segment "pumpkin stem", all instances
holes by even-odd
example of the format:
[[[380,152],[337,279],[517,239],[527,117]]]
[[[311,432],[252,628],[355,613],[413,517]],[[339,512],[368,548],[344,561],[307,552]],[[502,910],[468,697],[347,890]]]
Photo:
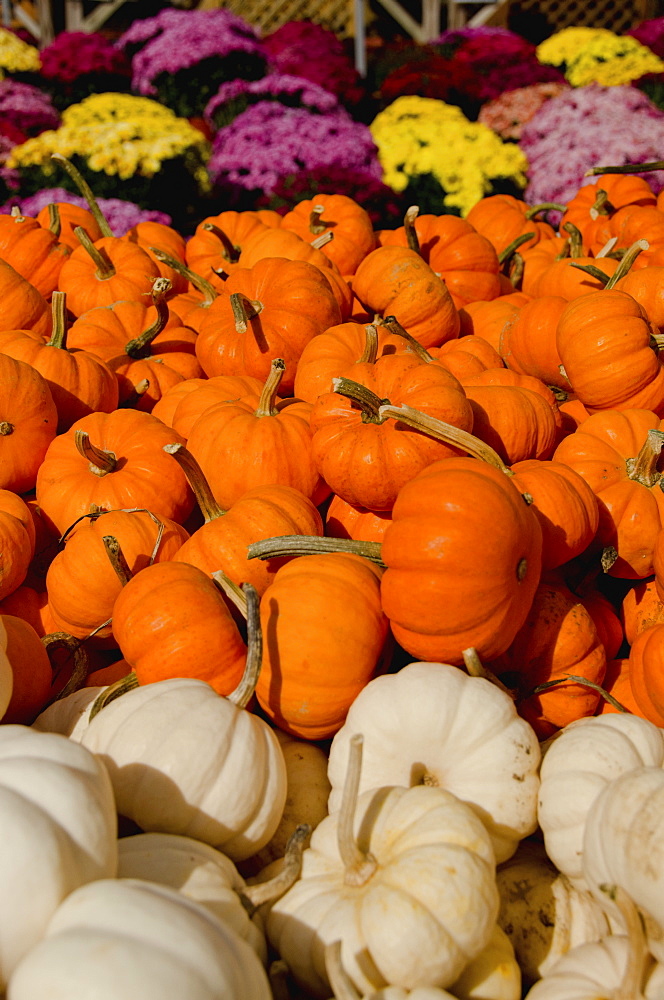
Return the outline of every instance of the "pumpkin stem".
[[[622,917],[628,939],[627,959],[622,979],[618,987],[613,993],[614,1000],[643,1000],[642,984],[645,969],[650,957],[643,921],[635,904],[621,886],[601,884],[598,889],[607,895],[618,909]]]
[[[276,406],[276,402],[278,391],[286,369],[285,360],[278,358],[271,362],[270,372],[264,384],[255,413],[256,418],[276,416],[279,412]]]
[[[211,575],[216,586],[221,590],[224,595],[239,611],[245,620],[247,619],[247,600],[244,592],[223,570],[216,570]]]
[[[80,172],[73,163],[60,153],[52,153],[51,159],[56,160],[65,170],[81,194],[85,199],[88,205],[90,211],[96,222],[103,237],[110,237],[114,236],[113,232],[108,222],[102,212],[92,190]]]
[[[260,301],[250,299],[241,292],[231,293],[230,302],[234,318],[236,333],[241,334],[246,333],[249,321],[258,316],[262,310],[263,306]]]
[[[239,708],[245,708],[253,695],[259,676],[262,664],[262,633],[259,610],[259,599],[256,589],[250,584],[245,582],[241,585],[247,601],[247,657],[243,675],[236,689],[228,695],[227,699]]]
[[[562,256],[568,256],[572,258],[576,258],[582,256],[583,252],[583,240],[582,235],[577,226],[570,222],[565,222],[562,227],[569,237],[569,242],[567,252]]]
[[[277,959],[272,961],[268,969],[268,977],[271,989],[272,996],[272,1000],[291,1000],[288,984],[289,967],[283,959]]]
[[[74,233],[83,247],[96,265],[95,278],[100,281],[107,280],[115,276],[116,270],[105,248],[103,247],[97,247],[88,234],[82,226],[78,226],[74,228]]]
[[[309,218],[309,229],[312,235],[317,236],[323,233],[328,225],[321,220],[325,210],[324,206],[320,204],[315,204],[312,208]]]
[[[506,694],[514,701],[516,698],[516,692],[512,689],[508,688],[495,674],[483,665],[475,647],[470,647],[462,651],[462,655],[467,672],[471,677],[482,678],[489,681]]]
[[[147,392],[150,386],[150,379],[144,378],[134,385],[131,393],[124,398],[118,405],[118,409],[122,408],[133,409],[137,408],[143,395]]]
[[[404,424],[445,443],[458,448],[511,476],[513,473],[496,452],[488,445],[470,433],[406,405],[396,406],[389,403],[380,406],[379,414],[384,418],[391,417]]]
[[[591,264],[578,264],[571,260],[571,266],[587,273],[598,281],[605,290],[608,286],[609,276],[599,268]]]
[[[661,477],[661,473],[656,469],[664,442],[664,432],[652,428],[648,433],[643,446],[636,457],[628,459],[626,464],[627,468],[628,478],[637,481],[648,488],[655,485]]]
[[[282,867],[276,875],[268,880],[245,886],[237,892],[242,904],[251,917],[262,904],[276,902],[296,882],[300,875],[302,864],[302,853],[312,828],[307,824],[300,824],[289,838],[287,843]]]
[[[363,747],[363,735],[354,733],[349,742],[349,750],[348,767],[344,784],[337,826],[337,841],[339,853],[345,870],[344,884],[348,886],[361,887],[371,878],[377,867],[377,861],[370,852],[361,850],[354,836],[353,828],[360,782]]]
[[[408,208],[404,216],[404,227],[408,248],[422,257],[421,247],[415,225],[416,220],[419,214],[419,206],[415,205]]]
[[[202,307],[207,308],[217,298],[218,293],[211,283],[200,275],[190,269],[181,261],[162,249],[155,247],[149,248],[158,261],[167,265],[184,278],[203,296]]]
[[[0,436],[7,436],[13,433],[14,429],[14,425],[9,422],[5,421],[0,421]]]
[[[171,281],[163,276],[154,280],[151,292],[152,302],[157,312],[154,322],[137,337],[129,341],[124,348],[126,354],[134,360],[149,358],[151,354],[151,345],[156,336],[165,328],[169,318],[169,309],[165,297],[172,287]]]
[[[119,541],[113,536],[102,536],[102,541],[111,565],[123,587],[129,582],[133,575],[131,570],[122,551]]]
[[[346,378],[333,378],[332,383],[333,391],[338,393],[358,404],[362,410],[361,419],[363,423],[383,424],[385,418],[380,415],[380,406],[389,401],[380,399],[372,390],[358,383]]]
[[[361,1000],[361,996],[343,967],[341,958],[342,942],[338,940],[325,946],[324,957],[326,974],[335,1000]]]
[[[53,684],[59,680],[63,667],[54,662],[54,653],[59,650],[64,650],[68,653],[67,662],[71,664],[70,674],[65,683],[52,700],[54,702],[62,699],[83,687],[89,670],[89,658],[81,642],[66,632],[55,632],[44,636],[41,640],[48,654],[53,670]]]
[[[100,449],[93,445],[89,438],[89,434],[83,430],[78,429],[74,431],[74,443],[77,450],[82,457],[88,460],[90,464],[90,471],[97,476],[102,477],[114,471],[117,465],[117,457],[111,452]]]
[[[49,220],[48,229],[57,237],[59,237],[61,233],[61,219],[58,205],[55,203],[49,203],[48,208],[48,216]]]
[[[535,232],[528,232],[517,237],[498,254],[498,260],[501,265],[506,264],[520,247],[525,243],[532,239],[536,236]]]
[[[358,363],[362,363],[375,364],[378,353],[378,332],[376,323],[365,325],[365,344],[362,356],[358,359]]]
[[[606,173],[609,174],[629,174],[654,171],[664,169],[664,160],[638,164],[629,164],[609,166],[598,166],[591,168],[584,173],[583,177],[593,176]]]
[[[614,205],[610,202],[608,194],[604,189],[598,189],[596,195],[595,201],[589,210],[590,217],[593,221],[597,220],[600,216],[607,217],[615,213],[616,209]]]
[[[625,713],[630,714],[629,710],[612,695],[595,682],[579,675],[571,674],[566,674],[557,679],[543,682],[523,696],[524,700],[533,696],[538,695],[550,689],[562,686],[570,682],[589,688],[599,693],[602,699],[607,702],[618,711]]]
[[[624,253],[617,269],[607,282],[605,288],[610,289],[614,287],[618,281],[628,273],[632,265],[641,251],[649,249],[649,245],[648,241],[644,239],[640,239],[631,245]]]
[[[525,212],[525,219],[529,221],[542,212],[551,211],[556,211],[565,212],[567,209],[567,205],[553,202],[544,202],[531,207]]]
[[[324,233],[312,240],[310,244],[314,249],[321,250],[334,239],[334,232],[329,231]]]
[[[163,446],[163,450],[174,458],[183,471],[195,495],[200,510],[203,515],[206,524],[225,513],[214,497],[204,473],[199,464],[191,452],[181,442],[174,442]]]
[[[52,293],[52,333],[47,345],[62,349],[66,349],[67,328],[66,313],[66,293],[56,290]]]
[[[419,359],[426,363],[435,363],[435,360],[422,344],[421,344],[410,334],[405,329],[398,321],[395,316],[392,315],[384,318],[383,324],[390,334],[401,337],[406,340],[411,351],[416,354]]]
[[[609,239],[595,256],[597,259],[609,256],[614,249],[617,243],[618,238],[614,236]]]
[[[95,700],[89,714],[89,721],[92,721],[96,714],[109,704],[129,691],[140,686],[136,675],[133,671],[124,677],[117,680],[103,690]]]
[[[204,222],[201,227],[204,231],[209,232],[215,236],[220,242],[222,246],[221,256],[230,263],[235,263],[239,260],[241,248],[233,244],[229,237],[220,227],[213,223],[209,222]]]
[[[324,554],[339,552],[345,552],[359,555],[380,566],[384,566],[381,557],[381,544],[377,542],[361,540],[341,539],[326,537],[298,535],[277,536],[251,543],[247,546],[247,558],[259,558],[264,560],[295,555]]]

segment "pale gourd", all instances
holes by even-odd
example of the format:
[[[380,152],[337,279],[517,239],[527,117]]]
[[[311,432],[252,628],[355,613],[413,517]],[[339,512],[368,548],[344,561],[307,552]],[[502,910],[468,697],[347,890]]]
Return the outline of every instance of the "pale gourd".
[[[53,732],[62,734],[76,742],[80,742],[83,732],[88,725],[90,712],[98,695],[105,690],[105,686],[91,686],[81,688],[62,698],[55,701],[40,713],[32,724],[32,728],[45,732]]]
[[[594,801],[607,784],[623,773],[645,766],[663,767],[664,759],[664,731],[646,720],[627,713],[616,713],[577,720],[563,729],[550,744],[543,757],[540,773],[541,781],[539,794],[538,815],[547,853],[558,869],[578,884],[583,884],[583,840],[586,821]]]
[[[0,721],[4,715],[10,702],[13,689],[13,674],[11,665],[6,652],[7,642],[7,635],[5,626],[0,619]]]
[[[607,936],[598,941],[577,946],[561,957],[543,978],[533,986],[526,996],[526,1000],[664,1000],[664,966],[652,957],[645,946],[642,925],[633,907],[633,915],[627,918],[629,934]]]
[[[69,893],[90,881],[115,876],[117,865],[117,819],[111,783],[103,764],[86,749],[60,735],[41,733],[20,725],[0,725],[0,813],[2,817],[0,859],[0,992],[19,961],[42,937],[54,912]]]
[[[617,886],[632,899],[646,920],[649,946],[653,954],[660,962],[664,961],[664,770],[656,767],[643,767],[625,773],[608,784],[592,804],[586,823],[583,845],[583,875],[596,895],[607,885]]]
[[[245,887],[245,882],[230,859],[216,849],[193,838],[163,833],[144,833],[119,839],[118,877],[150,881],[176,889],[188,898],[203,906],[219,919],[225,922],[242,938],[250,944],[264,964],[267,959],[267,946],[262,928],[252,921],[247,910],[243,905],[239,894]]]
[[[520,1000],[522,995],[520,970],[509,940],[502,930],[496,924],[488,944],[476,958],[468,965],[457,982],[447,990],[439,987],[420,987],[410,990],[390,985],[362,997],[345,974],[340,958],[340,942],[327,946],[325,952],[325,962],[327,975],[334,991],[334,1000]]]
[[[580,944],[599,940],[611,931],[605,911],[589,892],[578,888],[564,875],[557,870],[540,844],[528,840],[521,843],[513,857],[499,867],[496,876],[500,899],[499,925],[507,934],[512,944],[526,984],[531,985],[547,973],[561,955]]]
[[[143,831],[173,833],[192,837],[219,849],[235,862],[252,856],[272,838],[282,817],[286,796],[286,769],[283,754],[273,731],[264,721],[227,697],[219,696],[207,683],[194,679],[172,678],[132,689],[104,706],[89,723],[81,738],[82,744],[100,757],[109,771],[119,813],[134,822]]]
[[[10,980],[6,1000],[36,1000],[40,998],[87,1000],[265,1000],[273,1000],[267,976],[254,950],[233,930],[202,907],[171,888],[139,880],[117,879],[93,882],[72,893],[53,915],[44,937],[23,959]]]
[[[487,679],[468,676],[462,669],[445,664],[420,662],[409,664],[395,674],[380,676],[370,681],[351,705],[345,724],[334,737],[329,756],[328,774],[332,787],[329,803],[330,812],[338,809],[347,765],[349,741],[353,733],[362,732],[365,740],[360,792],[387,785],[428,785],[446,788],[468,804],[482,819],[490,833],[497,861],[503,861],[513,854],[519,840],[535,831],[540,753],[538,740],[531,726],[518,716],[512,699]]]
[[[369,993],[389,984],[409,989],[426,986],[450,986],[489,942],[498,912],[494,854],[486,828],[470,808],[445,789],[428,786],[379,788],[357,797],[362,741],[357,737],[351,742],[348,773],[341,809],[325,818],[312,834],[311,845],[303,853],[301,878],[271,909],[267,919],[268,939],[290,968],[296,981],[314,997],[326,998],[331,994],[324,963],[325,945],[341,939],[341,962],[357,990]]]

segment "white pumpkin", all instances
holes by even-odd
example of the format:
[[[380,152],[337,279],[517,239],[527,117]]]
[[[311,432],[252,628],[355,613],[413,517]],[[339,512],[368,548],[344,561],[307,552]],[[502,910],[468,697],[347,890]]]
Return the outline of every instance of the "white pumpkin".
[[[582,857],[585,823],[594,801],[607,784],[623,773],[645,766],[663,767],[664,761],[664,731],[648,721],[627,713],[616,713],[576,720],[564,728],[548,746],[541,763],[538,814],[547,853],[559,870],[578,884],[583,885]]]
[[[176,889],[187,897],[203,906],[219,919],[231,926],[236,933],[250,944],[265,964],[267,957],[267,946],[262,928],[252,921],[238,894],[245,888],[245,882],[230,859],[213,847],[189,837],[154,832],[125,837],[119,840],[118,877],[151,881]]]
[[[253,949],[228,926],[203,908],[171,888],[140,880],[116,879],[93,882],[72,893],[54,914],[45,935],[17,967],[9,983],[6,1000],[73,1000],[226,1000],[273,1000],[265,971]]]
[[[301,879],[271,908],[267,921],[268,938],[292,971],[295,980],[315,997],[328,998],[330,988],[324,965],[324,945],[341,939],[342,965],[357,989],[369,993],[389,984],[411,989],[422,986],[449,986],[488,943],[497,919],[498,905],[494,856],[488,832],[473,811],[453,794],[441,788],[426,786],[380,788],[357,797],[361,745],[357,737],[351,744],[349,772],[341,811],[325,818],[311,836],[311,846],[303,852]]]
[[[10,702],[13,689],[13,671],[8,657],[6,652],[7,642],[7,637],[6,628],[0,618],[0,721],[4,715]]]
[[[63,698],[56,700],[39,714],[32,724],[32,728],[45,732],[53,732],[62,734],[76,742],[80,742],[83,732],[88,725],[90,712],[98,695],[105,690],[105,686],[91,686],[81,688]]]
[[[88,750],[60,735],[41,733],[20,725],[0,725],[0,813],[2,817],[0,859],[0,992],[18,962],[41,938],[54,912],[69,893],[91,880],[113,877],[117,869],[116,813],[111,783],[104,767]]]
[[[80,738],[83,745],[100,756],[110,774],[119,813],[135,822],[141,830],[174,833],[189,836],[216,847],[236,862],[251,856],[263,847],[275,833],[283,812],[287,786],[286,769],[283,754],[273,730],[261,719],[218,694],[205,682],[194,679],[173,678],[134,688],[101,709],[90,722]]]
[[[541,845],[531,841],[522,841],[514,856],[498,868],[496,878],[501,901],[498,922],[511,941],[526,984],[530,985],[545,975],[561,955],[580,944],[599,940],[610,932],[609,922],[604,910],[588,891],[577,889],[569,879],[555,868]]]
[[[561,957],[543,978],[532,987],[526,996],[526,1000],[664,1000],[664,967],[650,956],[646,955],[636,961],[641,964],[634,981],[629,977],[628,966],[633,957],[628,936],[612,935],[597,942],[580,945]]]
[[[340,958],[340,941],[327,946],[325,950],[326,973],[333,989],[335,1000],[520,1000],[522,995],[520,970],[509,940],[502,930],[496,924],[488,944],[476,958],[467,966],[459,980],[447,990],[439,987],[417,987],[412,990],[390,985],[372,992],[362,998],[345,973]]]
[[[519,841],[535,831],[540,757],[539,743],[531,726],[518,716],[512,699],[487,679],[468,676],[463,670],[446,664],[418,662],[409,664],[395,674],[380,676],[370,681],[351,705],[345,724],[334,737],[330,751],[328,773],[332,787],[329,803],[330,812],[338,809],[347,765],[349,741],[353,733],[362,732],[365,740],[360,792],[388,785],[414,786],[424,784],[446,788],[469,805],[482,819],[490,833],[498,863],[512,855]]]
[[[593,802],[586,823],[583,845],[583,875],[596,895],[605,886],[617,886],[631,898],[646,918],[650,949],[659,962],[664,961],[664,770],[656,767],[643,767],[625,773],[608,784]]]

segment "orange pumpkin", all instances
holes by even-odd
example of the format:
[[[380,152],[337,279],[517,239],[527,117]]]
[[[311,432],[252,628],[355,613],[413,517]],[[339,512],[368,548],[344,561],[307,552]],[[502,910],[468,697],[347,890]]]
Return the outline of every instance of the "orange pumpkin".
[[[284,230],[291,230],[309,243],[319,240],[331,234],[333,238],[321,246],[321,252],[332,261],[344,275],[354,274],[361,262],[376,246],[376,239],[369,214],[353,199],[343,194],[329,194],[319,193],[314,199],[299,201],[291,211],[284,215],[281,225]]]
[[[505,651],[526,619],[540,578],[542,539],[539,521],[507,476],[496,468],[464,456],[433,463],[403,486],[397,498],[381,547],[382,559],[387,567],[381,583],[383,606],[398,642],[412,655],[424,660],[463,664],[463,651],[474,645],[482,659],[493,659]]]
[[[45,706],[49,698],[53,677],[51,665],[46,649],[33,627],[24,619],[7,614],[2,614],[2,621],[7,633],[7,654],[12,668],[13,680],[13,687],[11,699],[1,722],[7,724],[15,723],[30,725]]]
[[[46,380],[35,368],[24,362],[0,353],[0,487],[22,494],[35,486],[37,474],[48,448],[55,438],[58,420],[57,409]]]
[[[25,580],[35,549],[35,528],[29,509],[21,498],[10,490],[0,489],[0,551],[2,555],[0,562],[0,600],[4,600],[16,590]]]
[[[517,238],[528,233],[533,233],[532,239],[522,245],[521,249],[534,245],[544,238],[554,236],[555,232],[549,224],[529,215],[531,208],[527,203],[510,195],[499,194],[486,197],[477,202],[466,215],[466,221],[491,242],[497,253],[501,253]]]
[[[252,235],[269,229],[256,212],[227,210],[213,216],[208,216],[199,223],[192,237],[187,242],[185,250],[185,259],[188,267],[208,281],[218,291],[223,291],[226,277],[238,267],[239,257],[246,242]],[[219,276],[221,271],[226,276]]]
[[[353,279],[353,292],[370,313],[384,317],[392,316],[425,348],[436,346],[459,336],[460,326],[459,314],[445,284],[416,251],[396,246],[383,246],[373,251],[362,261]]]
[[[256,697],[264,712],[282,729],[298,737],[314,740],[328,739],[340,728],[355,697],[380,668],[390,630],[380,600],[380,570],[362,557],[344,553],[300,556],[280,568],[261,600],[260,613],[264,643],[263,663],[256,690]]]
[[[644,717],[659,727],[664,727],[664,673],[661,668],[664,651],[664,624],[657,624],[637,634],[630,649],[628,671],[633,696]]]
[[[85,243],[72,252],[61,269],[58,284],[59,290],[66,292],[68,308],[77,317],[93,308],[108,305],[119,300],[133,300],[150,293],[154,280],[161,276],[157,265],[146,252],[138,246],[124,239],[113,237],[104,237],[94,242],[84,237]]]
[[[164,445],[180,439],[176,433],[150,414],[130,409],[119,409],[111,413],[94,413],[78,421],[66,432],[53,441],[39,469],[36,490],[37,500],[46,523],[60,535],[79,517],[98,509],[107,510],[144,506],[157,515],[183,523],[193,510],[194,498],[183,473],[162,450]]]
[[[284,360],[286,368],[281,390],[284,395],[292,393],[296,368],[303,349],[313,337],[341,321],[339,307],[327,280],[319,269],[305,261],[290,261],[278,258],[263,258],[251,269],[238,268],[226,283],[226,294],[220,296],[211,304],[201,325],[195,352],[207,376],[236,374],[249,375],[264,380],[268,376],[272,359],[278,357]]]
[[[606,655],[590,613],[565,585],[542,583],[538,588],[528,615],[502,660],[508,672],[500,671],[501,679],[512,684],[516,678],[518,688],[517,705],[519,713],[530,722],[540,738],[545,738],[576,719],[594,714],[600,698],[599,693],[590,687],[566,678],[569,674],[582,677],[600,686],[606,670]],[[561,680],[561,684],[533,694],[536,688],[553,680]]]
[[[147,566],[133,577],[120,591],[113,608],[113,631],[123,656],[132,667],[140,684],[147,684],[171,677],[194,677],[207,682],[220,694],[227,695],[236,688],[242,676],[246,658],[246,647],[221,593],[211,578],[198,568],[184,562],[165,561]]]
[[[664,624],[664,604],[659,595],[655,579],[641,581],[628,590],[623,599],[621,607],[621,617],[626,641],[631,645],[639,633],[657,624]]]
[[[63,243],[49,230],[43,228],[37,219],[16,215],[1,215],[0,220],[0,256],[33,285],[45,298],[49,298],[58,285],[58,281],[61,269],[71,252],[69,247]]]
[[[570,385],[560,369],[561,363],[556,340],[558,322],[567,305],[567,300],[559,296],[543,296],[526,303],[504,326],[500,337],[499,352],[508,368],[519,373],[536,377],[546,384],[568,390]]]

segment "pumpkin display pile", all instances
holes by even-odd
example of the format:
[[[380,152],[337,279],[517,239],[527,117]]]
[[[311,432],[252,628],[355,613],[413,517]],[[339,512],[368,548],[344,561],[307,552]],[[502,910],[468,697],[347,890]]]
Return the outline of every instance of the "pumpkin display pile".
[[[0,994],[11,1000],[71,996],[84,1000],[248,1000],[512,1000],[604,996],[620,1000],[664,997],[664,653],[664,355],[664,201],[643,178],[605,167],[565,205],[530,206],[510,195],[486,196],[463,218],[408,211],[400,227],[378,231],[361,205],[344,194],[319,195],[287,213],[225,210],[202,221],[188,241],[170,225],[147,221],[116,237],[74,164],[58,162],[80,185],[89,208],[54,202],[37,216],[0,216],[0,804],[3,838],[0,884]]]

